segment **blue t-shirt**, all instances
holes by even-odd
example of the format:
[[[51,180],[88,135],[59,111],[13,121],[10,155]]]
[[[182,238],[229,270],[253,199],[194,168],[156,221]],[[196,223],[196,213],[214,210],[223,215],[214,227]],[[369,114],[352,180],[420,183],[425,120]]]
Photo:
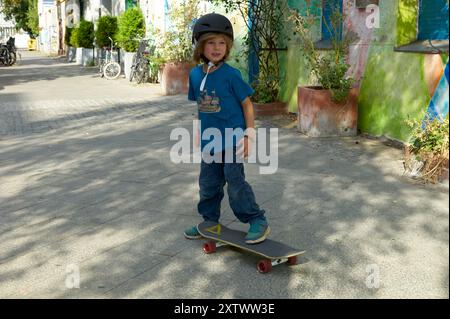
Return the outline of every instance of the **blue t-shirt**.
[[[192,101],[196,101],[198,106],[198,117],[201,122],[201,133],[203,137],[201,140],[201,149],[203,150],[205,145],[214,145],[214,153],[233,147],[242,136],[244,134],[235,134],[236,137],[230,138],[229,130],[224,130],[228,128],[232,129],[241,128],[243,132],[246,128],[245,120],[241,104],[247,97],[252,95],[254,91],[243,79],[239,70],[230,66],[224,62],[218,69],[213,72],[208,74],[204,87],[203,92],[200,92],[201,83],[206,74],[203,70],[202,65],[198,66],[191,70],[189,77],[189,90],[188,99]],[[203,132],[210,128],[215,128],[219,130],[222,138],[220,142],[213,136],[208,137],[203,136]],[[209,143],[214,140],[214,144]],[[225,137],[227,132],[228,138]],[[232,140],[232,144],[228,143]]]

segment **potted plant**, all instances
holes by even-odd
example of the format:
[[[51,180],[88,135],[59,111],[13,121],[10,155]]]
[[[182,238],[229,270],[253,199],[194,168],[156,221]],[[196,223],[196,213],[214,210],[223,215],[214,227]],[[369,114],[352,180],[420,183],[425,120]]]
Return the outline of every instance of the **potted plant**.
[[[449,118],[447,113],[446,119],[435,118],[432,120],[427,119],[423,122],[410,120],[406,121],[408,125],[412,130],[411,138],[409,143],[405,145],[404,166],[406,174],[412,177],[423,181],[426,183],[436,183],[449,178],[448,168],[449,166]]]
[[[199,16],[198,1],[194,0],[185,0],[184,2],[174,3],[168,14],[171,22],[171,28],[163,34],[163,41],[159,49],[156,51],[160,53],[161,58],[159,62],[163,62],[161,81],[162,90],[164,95],[185,94],[188,92],[188,84],[189,72],[195,65],[192,61],[193,50],[192,43],[192,27],[196,18]]]
[[[119,45],[125,52],[124,61],[124,68],[125,76],[128,80],[131,72],[131,67],[135,53],[139,46],[139,39],[143,38],[145,34],[145,22],[144,17],[140,8],[136,7],[131,7],[124,12],[118,19],[117,32],[117,36],[116,38]]]
[[[72,62],[75,60],[76,54],[76,48],[71,44],[71,40],[72,32],[74,29],[75,28],[65,27],[64,42],[67,47],[68,47],[67,52],[67,56],[68,62]]]
[[[256,116],[261,115],[274,115],[287,113],[287,104],[279,101],[279,95],[281,79],[280,68],[280,52],[287,50],[284,41],[285,25],[284,21],[287,4],[285,0],[274,1],[270,0],[209,0],[214,3],[223,5],[227,12],[234,11],[238,11],[249,31],[243,39],[245,49],[240,55],[244,60],[251,56],[256,60],[258,71],[250,70],[250,82],[255,91],[252,99]]]
[[[94,26],[92,22],[86,21],[81,21],[80,23],[72,32],[70,40],[71,44],[77,48],[76,57],[76,63],[81,64],[86,66],[90,60],[93,60]]]
[[[314,41],[313,30],[318,21],[317,17],[308,13],[301,15],[293,9],[290,18],[294,23],[296,34],[302,48],[301,54],[304,56],[310,67],[312,76],[316,79],[317,85],[309,86],[298,86],[298,127],[300,131],[310,136],[353,136],[357,134],[357,125],[358,107],[357,103],[358,89],[353,87],[354,79],[346,75],[349,66],[346,61],[349,46],[352,41],[352,34],[343,32],[342,28],[345,18],[339,9],[332,8],[330,25],[326,25],[331,35],[331,49],[327,51],[317,49]]]
[[[81,65],[82,65],[83,60],[82,62],[83,55],[81,54],[83,53],[81,48],[79,44],[79,28],[80,27],[76,26],[72,29],[72,31],[70,35],[70,44],[75,50],[75,60],[76,64]]]
[[[165,63],[165,61],[162,57],[155,53],[156,54],[150,54],[144,57],[148,60],[149,66],[149,82],[152,83],[161,83],[162,75],[162,68]]]
[[[112,38],[114,42],[116,41],[117,23],[117,17],[103,16],[98,19],[97,23],[97,27],[95,33],[95,43],[101,53],[97,55],[102,58],[104,55],[103,48],[111,48],[111,43],[110,38]]]

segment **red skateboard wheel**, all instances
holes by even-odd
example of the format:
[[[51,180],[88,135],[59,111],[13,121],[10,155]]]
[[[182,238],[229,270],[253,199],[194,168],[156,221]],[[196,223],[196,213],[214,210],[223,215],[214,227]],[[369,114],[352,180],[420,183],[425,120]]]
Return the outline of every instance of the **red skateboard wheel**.
[[[291,256],[293,257],[289,257],[287,263],[289,266],[294,265],[298,264],[297,263],[297,256]]]
[[[262,259],[264,260],[260,260],[257,264],[257,268],[258,272],[262,273],[266,273],[270,272],[272,268],[272,264],[270,260],[266,259]]]
[[[203,246],[203,251],[207,254],[214,253],[216,250],[216,243],[212,241],[207,241],[209,242],[205,242]]]

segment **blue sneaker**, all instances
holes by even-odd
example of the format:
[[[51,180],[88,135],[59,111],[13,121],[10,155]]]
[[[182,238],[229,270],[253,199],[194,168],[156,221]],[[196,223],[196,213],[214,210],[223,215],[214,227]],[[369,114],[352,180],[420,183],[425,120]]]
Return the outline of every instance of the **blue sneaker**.
[[[245,238],[245,242],[248,244],[256,244],[264,241],[267,237],[270,232],[270,228],[266,222],[262,221],[256,221],[252,223],[250,223],[250,228]]]
[[[198,239],[202,237],[200,233],[199,233],[196,225],[189,228],[184,231],[184,236],[188,239]]]

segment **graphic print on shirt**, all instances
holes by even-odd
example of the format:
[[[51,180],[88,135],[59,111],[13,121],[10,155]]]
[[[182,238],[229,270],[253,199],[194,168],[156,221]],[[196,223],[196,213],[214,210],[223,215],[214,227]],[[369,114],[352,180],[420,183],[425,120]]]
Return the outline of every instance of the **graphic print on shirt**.
[[[204,90],[200,92],[199,98],[197,100],[198,108],[199,112],[210,113],[215,113],[220,112],[221,109],[220,104],[220,100],[218,96],[216,95],[216,91],[212,89],[211,95],[208,95],[207,89],[205,88]]]

